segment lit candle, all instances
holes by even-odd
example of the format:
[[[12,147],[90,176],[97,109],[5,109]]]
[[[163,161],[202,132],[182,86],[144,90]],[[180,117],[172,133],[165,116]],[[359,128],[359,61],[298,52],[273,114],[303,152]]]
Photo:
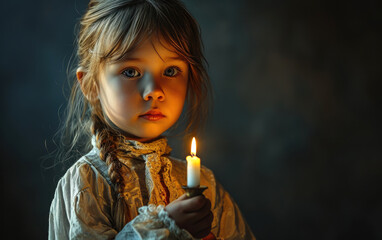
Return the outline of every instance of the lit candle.
[[[196,155],[196,145],[195,136],[192,140],[191,149],[191,156],[188,156],[186,157],[187,161],[187,186],[190,187],[199,187],[200,183],[200,157],[199,159]]]

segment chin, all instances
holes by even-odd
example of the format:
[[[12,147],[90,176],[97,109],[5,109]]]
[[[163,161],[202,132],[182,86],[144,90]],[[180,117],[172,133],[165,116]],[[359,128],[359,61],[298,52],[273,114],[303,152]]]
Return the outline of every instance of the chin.
[[[149,139],[153,139],[159,137],[164,131],[158,129],[154,129],[153,128],[149,129],[147,131],[141,132],[138,134],[136,135],[140,137],[139,138]]]
[[[171,127],[171,124],[167,123],[163,123],[157,124],[159,123],[156,123],[152,124],[148,124],[144,126],[141,128],[138,136],[142,138],[151,138],[151,139],[159,137],[162,134]]]

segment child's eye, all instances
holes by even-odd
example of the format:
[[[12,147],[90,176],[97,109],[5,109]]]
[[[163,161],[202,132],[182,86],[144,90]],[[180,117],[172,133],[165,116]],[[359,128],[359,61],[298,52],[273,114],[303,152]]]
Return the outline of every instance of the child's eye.
[[[181,72],[182,72],[180,68],[175,66],[170,66],[172,67],[167,68],[164,73],[165,76],[173,77],[177,75]]]
[[[136,69],[132,68],[129,68],[125,70],[121,73],[130,78],[139,77],[140,75],[140,74]]]

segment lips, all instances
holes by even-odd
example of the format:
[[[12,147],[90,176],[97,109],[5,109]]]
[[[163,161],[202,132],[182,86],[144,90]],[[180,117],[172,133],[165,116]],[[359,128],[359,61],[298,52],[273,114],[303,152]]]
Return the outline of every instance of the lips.
[[[140,117],[141,117],[147,120],[152,121],[157,121],[165,117],[166,116],[162,114],[160,110],[153,110],[155,109],[151,110],[139,116]]]

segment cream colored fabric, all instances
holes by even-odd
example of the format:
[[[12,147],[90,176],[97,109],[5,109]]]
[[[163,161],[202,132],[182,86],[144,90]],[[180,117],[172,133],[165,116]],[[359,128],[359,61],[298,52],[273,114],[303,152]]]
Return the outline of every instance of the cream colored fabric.
[[[126,184],[123,196],[129,209],[124,214],[131,217],[130,221],[121,225],[120,220],[117,216],[121,211],[118,206],[117,195],[114,191],[107,172],[108,167],[99,157],[99,150],[95,147],[72,166],[59,181],[50,209],[49,224],[49,239],[192,239],[191,235],[186,231],[178,228],[173,220],[169,218],[163,207],[165,203],[166,189],[171,203],[185,192],[180,186],[186,185],[186,162],[169,157],[170,149],[165,138],[162,138],[150,143],[142,143],[135,141],[125,140],[118,145],[119,150],[118,157],[126,169]],[[214,218],[212,225],[212,231],[217,238],[226,239],[255,239],[250,229],[246,223],[238,207],[230,196],[216,180],[211,170],[201,167],[201,184],[209,187],[203,194],[211,201]]]

